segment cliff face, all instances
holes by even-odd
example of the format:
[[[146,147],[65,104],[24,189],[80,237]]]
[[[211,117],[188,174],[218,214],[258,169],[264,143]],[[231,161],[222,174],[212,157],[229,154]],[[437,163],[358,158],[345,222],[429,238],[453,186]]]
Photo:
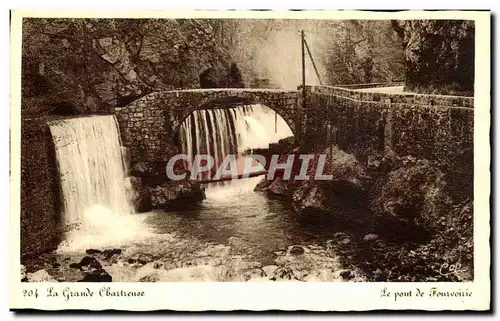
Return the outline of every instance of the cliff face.
[[[474,52],[475,48],[474,37],[475,30],[473,21],[453,20],[409,20],[405,21],[393,22],[393,27],[403,39],[404,57],[406,68],[406,90],[428,93],[469,95],[473,94],[474,76]]]
[[[21,125],[21,193],[20,197],[21,211],[21,252],[23,259],[35,256],[45,251],[54,249],[60,241],[62,231],[61,224],[61,206],[59,178],[54,147],[49,128],[46,123],[47,119],[43,119],[23,121]]]
[[[125,105],[136,98],[153,91],[180,88],[200,88],[199,76],[208,69],[217,86],[226,86],[227,75],[232,61],[228,51],[221,44],[217,22],[208,20],[140,19],[25,19],[23,26],[23,58],[22,63],[23,113],[34,115],[50,112],[69,114],[83,112],[98,112],[108,107]]]

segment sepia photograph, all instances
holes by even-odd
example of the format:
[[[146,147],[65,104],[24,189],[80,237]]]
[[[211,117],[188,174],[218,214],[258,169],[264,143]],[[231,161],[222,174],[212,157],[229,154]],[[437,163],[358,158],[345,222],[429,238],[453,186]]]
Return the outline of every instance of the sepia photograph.
[[[475,114],[477,35],[476,20],[459,18],[419,19],[391,18],[315,18],[304,13],[301,18],[208,17],[21,17],[20,38],[19,172],[20,176],[19,239],[20,284],[75,282],[107,282],[97,288],[96,295],[107,297],[135,297],[142,293],[112,287],[114,283],[252,282],[339,283],[462,283],[451,292],[433,284],[424,294],[431,297],[471,297],[467,285],[477,281],[475,218]],[[68,287],[58,295],[69,300],[87,295],[84,291]],[[488,223],[489,205],[484,203],[482,217]],[[387,291],[376,288],[377,298]]]

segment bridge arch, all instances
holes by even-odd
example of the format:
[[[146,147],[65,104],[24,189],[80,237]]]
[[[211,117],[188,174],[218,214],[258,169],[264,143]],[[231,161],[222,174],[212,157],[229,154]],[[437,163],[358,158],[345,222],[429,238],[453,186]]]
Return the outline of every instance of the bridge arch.
[[[285,121],[292,131],[293,134],[296,135],[295,114],[297,106],[297,94],[295,91],[273,90],[231,89],[225,90],[203,90],[204,94],[203,97],[195,102],[185,101],[185,105],[179,106],[179,112],[171,118],[173,120],[172,127],[175,134],[184,120],[190,115],[197,110],[221,108],[233,108],[241,105],[260,104],[265,106],[276,112]]]
[[[135,101],[124,107],[114,108],[119,122],[124,145],[130,148],[132,159],[141,155],[151,158],[165,158],[169,151],[178,146],[175,135],[178,129],[187,116],[197,110],[210,108],[233,107],[238,104],[251,103],[259,103],[277,112],[289,126],[293,134],[297,137],[296,115],[297,109],[298,92],[294,90],[266,89],[243,89],[230,88],[226,89],[201,89],[153,92]]]

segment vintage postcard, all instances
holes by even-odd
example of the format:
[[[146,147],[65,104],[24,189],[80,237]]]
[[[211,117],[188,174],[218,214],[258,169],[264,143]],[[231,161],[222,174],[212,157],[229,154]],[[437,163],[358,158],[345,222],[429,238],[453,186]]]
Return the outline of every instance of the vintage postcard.
[[[71,309],[147,311],[268,310],[354,311],[386,309],[449,310],[490,310],[490,142],[490,12],[458,11],[164,11],[48,10],[11,12],[11,118],[10,309],[66,310]]]

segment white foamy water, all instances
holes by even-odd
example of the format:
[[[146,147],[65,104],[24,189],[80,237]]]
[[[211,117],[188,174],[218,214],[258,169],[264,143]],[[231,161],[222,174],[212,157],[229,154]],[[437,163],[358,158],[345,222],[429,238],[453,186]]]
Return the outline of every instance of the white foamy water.
[[[133,209],[128,199],[129,191],[117,124],[114,116],[93,116],[53,121],[49,122],[50,130],[55,144],[57,160],[60,174],[64,208],[63,221],[65,227],[69,229],[66,234],[66,239],[60,246],[60,251],[79,251],[94,247],[117,246],[147,234],[140,222],[140,217],[133,216]]]

